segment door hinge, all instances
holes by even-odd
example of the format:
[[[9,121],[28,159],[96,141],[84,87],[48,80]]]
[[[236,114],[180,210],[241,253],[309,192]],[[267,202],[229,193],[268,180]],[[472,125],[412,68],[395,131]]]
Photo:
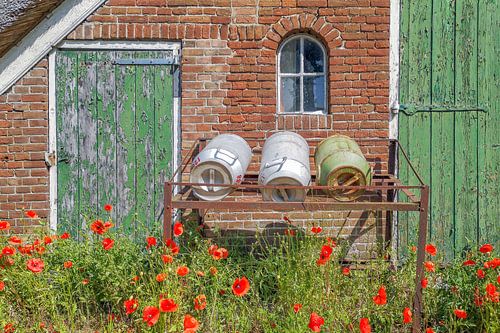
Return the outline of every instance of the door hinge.
[[[57,161],[56,152],[54,151],[50,152],[45,152],[45,163],[49,168],[57,165]]]
[[[147,59],[116,59],[113,64],[122,65],[177,65],[180,63],[179,58],[179,56],[174,56],[165,58]]]
[[[410,104],[401,104],[396,108],[391,109],[400,111],[409,116],[413,115],[420,112],[483,112],[487,113],[486,109],[480,106],[462,106],[452,105],[448,106],[438,105],[432,105],[426,106]]]

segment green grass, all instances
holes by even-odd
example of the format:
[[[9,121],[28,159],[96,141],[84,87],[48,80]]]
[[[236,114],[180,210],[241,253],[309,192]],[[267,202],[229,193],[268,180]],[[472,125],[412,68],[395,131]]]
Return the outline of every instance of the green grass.
[[[201,323],[198,332],[311,332],[308,326],[311,313],[315,312],[325,319],[321,332],[359,332],[359,320],[364,317],[368,318],[373,332],[409,332],[412,324],[404,324],[402,314],[405,307],[411,308],[414,290],[415,258],[413,252],[403,266],[395,269],[384,259],[370,261],[361,269],[352,268],[348,276],[341,274],[345,264],[340,263],[346,244],[338,243],[326,265],[318,266],[316,262],[322,247],[327,241],[319,235],[280,236],[272,245],[260,239],[250,248],[237,247],[232,239],[226,239],[218,245],[229,249],[228,259],[215,260],[207,251],[211,243],[198,234],[194,225],[186,225],[184,234],[179,238],[180,252],[171,263],[163,263],[161,256],[170,252],[162,243],[147,249],[145,239],[134,240],[113,228],[101,236],[89,232],[83,240],[57,239],[48,245],[43,244],[43,232],[23,241],[31,245],[37,237],[46,251],[42,255],[34,251],[32,257],[41,258],[45,265],[43,271],[36,274],[27,269],[26,262],[31,256],[17,252],[13,255],[1,256],[0,280],[5,282],[5,288],[0,293],[0,323],[2,327],[10,323],[16,327],[16,332],[143,332],[182,332],[184,316],[189,313]],[[500,331],[499,316],[499,304],[485,297],[485,285],[492,283],[498,288],[498,268],[483,269],[486,277],[479,279],[475,272],[495,254],[486,255],[475,251],[468,255],[477,265],[464,267],[461,259],[432,273],[426,273],[429,283],[424,292],[424,327],[432,327],[435,332],[496,332]],[[145,306],[158,306],[160,295],[173,299],[178,305],[177,312],[161,313],[158,322],[149,328],[143,320],[142,313]],[[250,291],[242,297],[234,296],[232,289],[234,279],[245,276],[250,282]],[[387,290],[387,304],[381,306],[374,303],[373,298],[383,284]],[[130,315],[125,314],[124,301],[132,297],[138,300],[138,309]],[[207,308],[195,311],[193,300],[199,294],[206,294]],[[113,248],[107,251],[103,249],[101,242],[106,236],[115,240]],[[468,311],[467,319],[458,319],[452,311],[459,308]],[[190,272],[182,278],[176,274],[177,266],[188,266]],[[0,246],[7,246],[8,230],[0,230]],[[475,288],[484,301],[480,307],[474,304]],[[156,282],[156,275],[163,272],[168,275],[163,282]],[[299,302],[303,307],[295,314],[293,305]],[[65,261],[72,261],[72,268],[64,268]],[[217,268],[217,274],[211,274],[212,267]],[[434,256],[426,260],[439,261]]]

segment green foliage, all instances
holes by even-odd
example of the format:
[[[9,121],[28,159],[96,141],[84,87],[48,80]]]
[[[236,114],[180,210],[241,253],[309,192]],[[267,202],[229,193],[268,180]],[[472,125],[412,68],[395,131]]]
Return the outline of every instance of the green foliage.
[[[342,270],[349,265],[340,262],[348,244],[335,244],[317,235],[277,236],[272,243],[260,238],[250,247],[237,246],[229,239],[222,240],[227,244],[217,244],[229,249],[229,257],[217,260],[207,251],[213,242],[203,238],[196,232],[196,226],[187,224],[183,235],[177,239],[180,246],[180,254],[172,254],[170,248],[159,241],[157,245],[148,246],[145,239],[134,239],[118,229],[112,228],[99,235],[89,231],[79,240],[52,237],[52,242],[44,244],[46,234],[42,233],[23,240],[23,247],[31,249],[31,256],[16,249],[16,254],[0,256],[0,280],[6,284],[0,295],[0,322],[2,326],[12,323],[18,332],[137,332],[141,331],[168,332],[182,332],[185,313],[194,316],[200,323],[199,332],[307,332],[311,312],[316,312],[326,320],[321,332],[358,332],[360,318],[369,318],[373,332],[408,332],[411,324],[403,324],[402,313],[405,307],[411,308],[414,291],[415,257],[413,253],[404,265],[396,269],[388,261],[381,258],[355,266],[351,263],[349,274]],[[492,282],[498,289],[498,267],[482,268],[495,256],[474,252],[467,258],[475,261],[475,265],[463,267],[461,259],[446,267],[437,267],[436,272],[427,272],[428,286],[424,291],[424,324],[437,332],[496,332],[500,331],[499,304],[486,296],[485,286]],[[159,322],[148,328],[142,317],[144,306],[159,306],[160,297],[173,299],[178,306],[177,312],[160,313]],[[250,281],[250,292],[238,298],[231,289],[235,279],[244,276]],[[43,272],[35,273],[27,269],[27,260],[33,257],[44,260]],[[317,265],[322,245],[332,245],[333,252],[324,265]],[[387,291],[387,305],[376,305],[372,299],[383,285]],[[124,300],[136,299],[139,305],[135,313],[125,314]],[[207,307],[201,311],[194,308],[194,298],[203,293],[207,300]],[[0,230],[0,247],[8,246],[8,230]],[[114,247],[105,251],[102,244],[103,238],[115,239]],[[467,319],[458,319],[454,313],[455,308],[467,311]],[[180,266],[189,267],[189,273],[182,277],[175,273]],[[173,262],[167,263],[162,260],[162,255],[173,255]],[[165,281],[158,282],[156,276],[161,273],[166,275]],[[296,313],[292,307],[299,302],[303,307]],[[485,278],[478,278],[477,271],[481,267]],[[482,300],[481,307],[474,303],[474,298]],[[73,263],[71,268],[64,267],[69,260]]]

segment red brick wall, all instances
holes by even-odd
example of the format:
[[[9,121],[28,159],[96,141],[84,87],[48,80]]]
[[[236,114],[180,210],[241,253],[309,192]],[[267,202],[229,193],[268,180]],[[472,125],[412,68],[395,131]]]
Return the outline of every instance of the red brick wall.
[[[17,233],[30,232],[31,221],[22,219],[23,210],[33,209],[37,211],[40,217],[47,217],[49,206],[49,187],[48,170],[44,161],[44,155],[47,150],[48,134],[48,85],[47,60],[42,60],[7,92],[0,96],[0,219],[5,219],[14,224],[13,231]]]
[[[291,129],[308,138],[324,138],[334,133],[349,135],[356,138],[388,138],[389,0],[110,0],[69,35],[68,39],[182,40],[182,145],[185,150],[199,136],[212,136],[217,132],[233,132],[250,140],[265,137],[268,130]],[[8,157],[10,167],[1,170],[0,204],[4,205],[0,217],[12,218],[18,216],[11,210],[24,206],[47,208],[47,172],[43,165],[43,155],[47,142],[46,63],[43,62],[1,99],[1,139],[10,144],[14,140],[27,140],[2,149],[1,153]],[[326,47],[329,61],[329,115],[276,116],[276,51],[282,39],[296,32],[310,33],[318,38]],[[382,144],[366,147],[365,151],[370,159],[378,159],[377,168],[386,170],[387,164],[387,149]],[[35,85],[23,82],[33,75],[41,75],[40,82]],[[9,110],[15,105],[31,110],[20,113]],[[13,101],[24,94],[36,100]],[[40,177],[40,185],[29,185],[34,177]],[[21,155],[9,149],[21,149],[25,154]],[[16,178],[11,172],[21,172]]]

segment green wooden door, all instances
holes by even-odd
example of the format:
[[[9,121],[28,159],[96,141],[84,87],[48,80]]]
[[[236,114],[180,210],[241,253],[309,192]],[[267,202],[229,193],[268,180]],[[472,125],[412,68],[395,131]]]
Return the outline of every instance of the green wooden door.
[[[497,129],[500,125],[499,100],[499,19],[498,0],[402,0],[401,25],[401,39],[400,103],[408,107],[399,113],[399,138],[403,146],[407,148],[411,159],[425,180],[431,187],[431,204],[429,226],[430,241],[436,243],[448,259],[458,256],[465,250],[480,243],[489,242],[499,245],[500,189],[500,136]],[[409,245],[416,245],[417,214],[399,214],[398,231],[400,255],[404,256]],[[408,166],[400,162],[400,176],[405,182],[416,183],[416,179],[409,177]]]
[[[132,59],[165,59],[168,51],[93,51],[63,50],[56,53],[57,137],[57,190],[58,228],[69,231],[76,236],[80,233],[86,221],[104,215],[103,204],[113,204],[112,217],[117,225],[121,225],[133,234],[140,224],[150,227],[156,226],[163,207],[163,182],[171,175],[173,151],[172,134],[173,68],[169,65],[134,65]]]

